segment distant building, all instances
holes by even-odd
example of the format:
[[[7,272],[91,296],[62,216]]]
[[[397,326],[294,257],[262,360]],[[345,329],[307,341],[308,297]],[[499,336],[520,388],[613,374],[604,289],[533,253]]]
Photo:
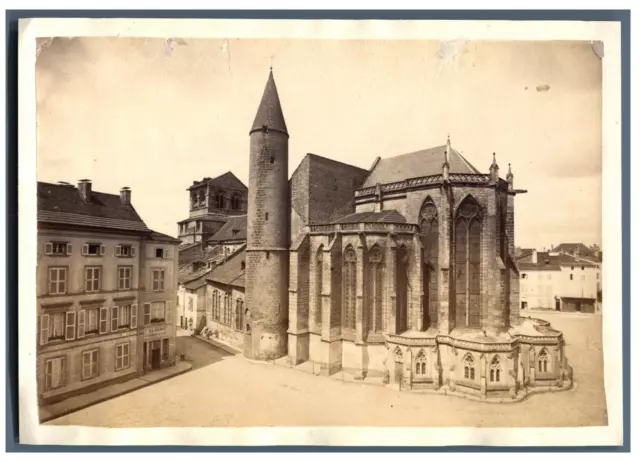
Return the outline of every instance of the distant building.
[[[192,244],[206,241],[222,227],[230,216],[246,214],[247,206],[247,188],[232,172],[228,172],[215,178],[205,178],[200,181],[195,181],[187,190],[189,194],[189,207],[190,213],[188,218],[178,223],[179,238],[183,244]]]
[[[563,252],[539,252],[534,249],[528,253],[523,254],[516,260],[520,271],[520,299],[521,309],[526,310],[531,309],[593,313],[600,312],[601,306],[599,297],[601,273],[600,266],[596,261]]]
[[[130,188],[124,188],[116,195],[93,191],[90,180],[81,180],[77,188],[67,183],[54,184],[39,182],[37,186],[38,202],[37,300],[38,320],[37,377],[39,403],[45,404],[141,375],[146,371],[175,363],[175,332],[172,319],[177,287],[177,239],[150,230],[132,206]]]

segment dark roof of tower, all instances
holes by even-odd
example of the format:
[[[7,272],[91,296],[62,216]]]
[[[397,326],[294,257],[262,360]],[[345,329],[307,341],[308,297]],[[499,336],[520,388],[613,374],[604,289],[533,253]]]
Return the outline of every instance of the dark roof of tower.
[[[90,201],[85,201],[77,188],[71,185],[37,182],[37,196],[38,222],[44,222],[54,224],[94,227],[133,231],[150,232],[150,230],[136,211],[133,205],[126,205],[122,203],[119,195],[105,193],[92,190]]]
[[[375,166],[369,175],[362,188],[372,187],[379,183],[386,184],[408,179],[441,174],[444,161],[444,154],[447,146],[444,145],[392,157],[381,159]],[[449,157],[450,173],[473,174],[481,173],[461,155],[462,154],[451,147]]]
[[[265,126],[272,130],[280,131],[288,135],[287,129],[280,102],[278,93],[272,71],[270,71],[269,76],[264,91],[255,119],[252,126],[251,131],[260,130]]]

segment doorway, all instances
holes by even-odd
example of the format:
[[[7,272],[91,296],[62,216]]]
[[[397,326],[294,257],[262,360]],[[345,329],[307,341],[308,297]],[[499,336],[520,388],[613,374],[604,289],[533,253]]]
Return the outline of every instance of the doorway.
[[[161,349],[161,341],[157,340],[145,343],[145,362],[150,369],[153,370],[160,369],[162,360]]]
[[[560,311],[561,309],[561,304],[560,299],[556,299],[555,302],[555,309],[556,311]]]

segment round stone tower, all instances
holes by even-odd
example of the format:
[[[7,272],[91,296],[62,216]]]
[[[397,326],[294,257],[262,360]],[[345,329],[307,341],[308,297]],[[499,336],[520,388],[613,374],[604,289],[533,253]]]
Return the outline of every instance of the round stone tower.
[[[246,306],[251,317],[250,330],[245,342],[245,356],[256,360],[271,360],[287,355],[288,295],[289,267],[289,239],[288,144],[289,137],[272,71],[271,71],[250,134],[250,163],[248,192],[246,277]]]

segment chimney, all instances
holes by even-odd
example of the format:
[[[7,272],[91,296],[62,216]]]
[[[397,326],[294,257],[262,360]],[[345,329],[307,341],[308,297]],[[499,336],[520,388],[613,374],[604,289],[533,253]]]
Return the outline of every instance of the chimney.
[[[535,250],[534,248],[531,256],[531,260],[533,264],[537,264],[538,262],[538,257],[536,248]]]
[[[84,201],[89,202],[91,201],[91,197],[92,185],[91,180],[87,179],[80,179],[78,185],[78,189],[80,193],[80,194]]]
[[[123,205],[127,206],[131,205],[131,191],[129,187],[122,187],[120,191],[120,200]]]

